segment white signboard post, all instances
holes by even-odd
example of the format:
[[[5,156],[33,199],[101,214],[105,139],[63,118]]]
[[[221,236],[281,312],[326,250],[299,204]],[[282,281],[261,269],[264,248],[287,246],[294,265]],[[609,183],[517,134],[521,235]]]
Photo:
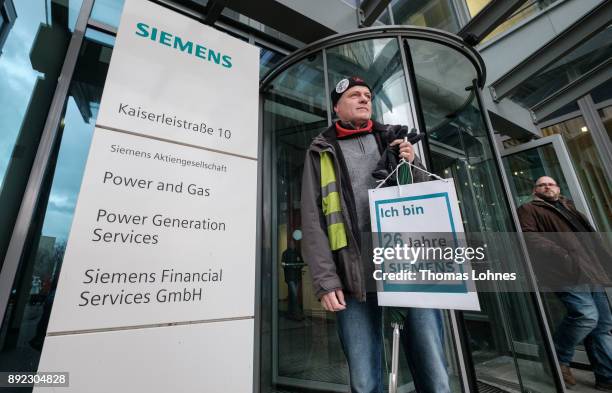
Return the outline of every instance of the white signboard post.
[[[376,273],[379,305],[385,306],[474,310],[480,310],[477,294],[471,276],[470,264],[461,258],[457,258],[461,263],[452,260],[437,258],[446,250],[446,256],[465,245],[461,235],[464,231],[452,178],[444,181],[440,180],[369,190],[370,210],[374,247],[379,249]],[[451,273],[452,279],[439,279],[428,276],[428,272],[435,273]],[[429,258],[413,252],[423,252],[430,247]],[[466,276],[466,280],[456,278]],[[388,255],[382,255],[386,249]]]
[[[61,388],[63,392],[250,392],[253,388],[253,363],[257,178],[259,49],[147,0],[126,0],[59,280],[39,370],[70,372],[70,388]]]

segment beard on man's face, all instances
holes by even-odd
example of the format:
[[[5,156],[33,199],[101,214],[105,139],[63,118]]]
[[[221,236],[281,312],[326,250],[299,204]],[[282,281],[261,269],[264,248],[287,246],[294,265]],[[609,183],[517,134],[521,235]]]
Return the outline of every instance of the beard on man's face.
[[[536,196],[537,196],[543,199],[548,200],[554,201],[558,199],[559,197],[559,191],[551,188],[546,189],[548,190],[540,191],[536,192]]]

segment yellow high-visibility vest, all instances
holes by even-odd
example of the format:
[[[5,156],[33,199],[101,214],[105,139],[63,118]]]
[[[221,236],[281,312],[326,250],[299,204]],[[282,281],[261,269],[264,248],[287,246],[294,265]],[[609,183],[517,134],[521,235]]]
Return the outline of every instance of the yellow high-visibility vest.
[[[336,176],[331,154],[328,152],[322,152],[320,155],[321,181],[321,190],[322,210],[326,220],[329,243],[331,250],[335,251],[347,246],[347,238],[345,224],[342,215],[342,210],[339,191],[337,187]]]

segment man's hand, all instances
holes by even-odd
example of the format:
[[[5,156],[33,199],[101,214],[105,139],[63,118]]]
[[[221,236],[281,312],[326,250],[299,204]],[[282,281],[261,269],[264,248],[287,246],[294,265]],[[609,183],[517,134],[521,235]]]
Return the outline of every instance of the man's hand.
[[[346,306],[344,295],[342,289],[337,289],[333,291],[326,294],[321,297],[321,303],[325,309],[325,310],[333,312],[345,310]]]
[[[399,157],[405,159],[409,162],[413,162],[415,156],[414,154],[414,150],[413,145],[409,142],[405,142],[401,139],[395,139],[395,140],[391,142],[390,146],[394,146],[399,144]]]

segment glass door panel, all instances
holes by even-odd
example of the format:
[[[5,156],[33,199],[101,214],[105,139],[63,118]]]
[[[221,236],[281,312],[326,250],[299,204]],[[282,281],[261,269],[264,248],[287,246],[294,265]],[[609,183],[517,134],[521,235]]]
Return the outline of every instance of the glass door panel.
[[[372,118],[383,124],[400,124],[412,127],[415,123],[412,112],[406,81],[406,77],[403,72],[402,61],[397,38],[386,38],[382,39],[360,41],[327,49],[326,53],[327,58],[329,85],[333,87],[342,79],[353,75],[361,77],[369,84],[373,91],[372,112]]]
[[[113,38],[98,32],[92,34],[104,40],[92,39],[91,31],[87,30],[65,104],[57,143],[54,147],[50,168],[39,196],[38,204],[23,255],[18,269],[0,333],[0,371],[33,371],[37,370],[58,279],[89,149],[112,50]],[[4,388],[6,392],[29,392],[32,388],[17,388],[13,390]]]
[[[475,91],[476,72],[469,61],[449,47],[428,41],[409,40],[410,51],[422,113],[427,133],[432,170],[440,176],[454,179],[466,232],[475,234],[489,245],[487,255],[490,266],[515,272],[522,280],[509,289],[507,281],[478,287],[482,312],[460,312],[467,335],[467,345],[475,371],[478,391],[496,387],[533,392],[555,392],[555,387],[543,345],[544,338],[538,324],[538,311],[529,288],[522,251],[510,235],[515,229],[493,148]]]
[[[306,151],[312,139],[328,126],[322,52],[319,52],[291,67],[275,80],[274,84],[263,92],[263,114],[264,132],[268,135],[264,150],[264,166],[267,170],[265,187],[270,196],[269,257],[263,258],[272,262],[262,264],[263,283],[273,283],[262,290],[262,330],[272,332],[262,337],[262,348],[271,347],[271,358],[269,350],[262,349],[262,375],[272,375],[271,385],[275,387],[282,386],[284,390],[299,391],[310,389],[325,391],[345,391],[348,376],[346,364],[335,329],[335,320],[333,314],[324,312],[313,292],[308,267],[303,264],[300,254],[300,200],[303,165]]]
[[[593,224],[593,219],[584,194],[572,165],[566,148],[560,135],[553,135],[543,138],[505,150],[502,154],[504,167],[508,176],[512,193],[517,207],[531,200],[534,182],[541,176],[550,176],[556,180],[561,190],[561,194],[573,200],[578,210],[587,216]]]
[[[337,336],[335,315],[324,311],[313,292],[307,265],[302,266],[299,254],[300,244],[299,240],[300,220],[300,192],[304,155],[313,137],[328,126],[326,103],[321,52],[291,67],[275,80],[271,88],[264,92],[264,131],[270,133],[269,154],[263,155],[270,158],[271,182],[269,191],[271,196],[271,230],[270,254],[272,262],[269,273],[273,278],[274,285],[269,295],[273,304],[270,317],[271,339],[273,358],[270,366],[274,381],[272,385],[292,392],[307,389],[325,391],[348,391],[348,368]],[[415,123],[398,37],[359,41],[330,48],[325,51],[329,86],[334,86],[342,78],[352,75],[362,76],[371,86],[373,91],[373,118],[384,123],[414,125]],[[445,319],[447,362],[449,366],[453,391],[460,392],[459,374],[449,323]],[[399,392],[413,391],[414,387],[406,358],[400,355]],[[385,327],[385,354],[390,355],[392,331],[390,325]],[[265,368],[266,360],[262,354],[262,362]]]
[[[7,34],[4,42],[0,42],[0,207],[0,268],[3,263],[32,167],[63,64],[82,0],[47,0],[43,1],[11,1],[15,8],[14,24],[4,26]],[[0,11],[4,12],[4,1],[0,1]],[[0,20],[4,19],[5,15],[0,15]]]
[[[542,176],[549,176],[555,179],[561,190],[561,194],[573,200],[578,210],[585,214],[593,224],[593,221],[584,194],[570,160],[570,156],[560,135],[553,135],[505,150],[502,154],[504,168],[507,174],[514,199],[517,207],[532,200],[533,187],[537,179]],[[542,293],[542,298],[551,328],[554,332],[555,327],[559,325],[565,314],[565,308],[553,293]],[[577,348],[574,358],[574,362],[579,364],[588,365],[589,363],[583,344]]]
[[[327,49],[327,59],[329,83],[332,87],[344,77],[354,75],[364,78],[372,88],[373,97],[373,119],[385,124],[399,124],[406,125],[410,128],[416,126],[416,118],[408,89],[408,83],[402,63],[402,54],[400,50],[400,40],[395,37],[359,41]],[[448,321],[445,314],[444,322],[445,328],[447,362],[453,391],[457,392],[461,391],[458,370],[454,356],[454,348]],[[400,353],[398,391],[412,391],[414,387],[406,357]],[[390,323],[384,323],[384,339],[387,364],[387,373],[390,372],[392,333]],[[389,320],[386,313],[384,320]]]
[[[262,305],[261,386],[293,392],[314,391],[348,391],[348,370],[336,331],[334,314],[324,312],[311,289],[310,274],[300,258],[300,195],[304,155],[313,137],[328,126],[333,114],[328,112],[328,92],[342,78],[352,75],[362,76],[373,89],[373,119],[389,124],[422,125],[429,138],[418,150],[434,172],[441,176],[455,179],[465,229],[484,238],[492,237],[488,263],[516,273],[523,279],[511,289],[504,282],[484,288],[479,294],[482,311],[458,313],[460,324],[466,329],[467,364],[474,364],[478,390],[498,388],[537,392],[556,392],[541,326],[542,318],[526,274],[523,250],[510,240],[498,240],[516,231],[509,205],[509,197],[502,185],[501,174],[474,85],[477,75],[473,64],[457,50],[433,41],[386,37],[360,40],[315,51],[277,75],[263,88],[264,172],[264,247],[262,262],[262,283],[272,282],[271,286],[262,285]],[[445,313],[447,361],[453,392],[461,392],[460,369],[457,360],[457,343]],[[400,355],[399,392],[413,391],[414,387],[405,357]],[[385,326],[385,351],[389,354],[391,331],[390,326]]]
[[[588,206],[583,208],[583,212],[590,210],[591,220],[596,228],[603,232],[612,232],[612,192],[611,179],[608,179],[604,170],[604,165],[589,129],[583,116],[579,116],[542,129],[542,134],[546,136],[559,135],[565,143],[564,149],[558,148],[559,153],[567,150],[570,162],[575,164],[573,168],[577,176],[575,184],[580,186]]]

